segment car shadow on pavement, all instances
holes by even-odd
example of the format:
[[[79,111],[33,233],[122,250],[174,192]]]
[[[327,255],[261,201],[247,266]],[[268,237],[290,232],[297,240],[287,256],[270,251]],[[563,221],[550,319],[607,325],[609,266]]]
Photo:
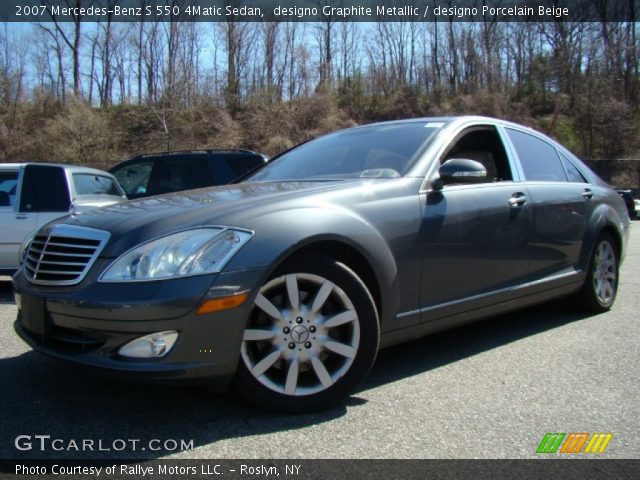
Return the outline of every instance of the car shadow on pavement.
[[[0,304],[11,304],[15,303],[12,288],[10,277],[0,277]]]
[[[244,405],[229,395],[215,394],[203,387],[168,387],[130,383],[93,376],[85,370],[40,355],[34,352],[28,352],[19,356],[0,360],[0,390],[6,393],[0,413],[0,459],[58,458],[89,459],[152,459],[175,453],[172,446],[155,451],[139,449],[154,439],[160,440],[155,447],[161,447],[164,440],[193,442],[193,447],[212,444],[224,439],[258,435],[301,428],[332,420],[346,413],[346,406],[310,415],[289,416],[266,414]],[[34,435],[45,435],[64,440],[65,447],[71,439],[79,444],[84,439],[94,439],[94,451],[54,451],[50,448],[42,452]],[[19,435],[31,435],[31,450],[19,450],[14,443]],[[128,442],[125,450],[98,451],[98,440],[102,441],[102,448],[111,447],[118,438]],[[131,450],[132,440],[139,440],[138,451]]]
[[[551,329],[576,321],[590,317],[594,315],[578,311],[565,300],[557,300],[530,308],[490,318],[470,324],[431,335],[383,350],[379,353],[376,363],[362,389],[373,388],[431,370]]]
[[[241,404],[231,395],[216,395],[201,387],[168,387],[130,383],[94,376],[83,369],[54,360],[30,351],[18,356],[0,360],[0,391],[4,392],[0,414],[0,458],[25,459],[29,458],[150,459],[162,457],[176,452],[164,449],[155,452],[129,449],[131,439],[139,439],[138,448],[153,439],[193,441],[193,447],[208,445],[227,439],[257,436],[277,432],[284,432],[332,421],[346,415],[350,409],[366,403],[366,391],[394,381],[406,378],[562,325],[585,317],[557,303],[489,319],[483,322],[434,335],[382,351],[369,377],[358,391],[343,405],[327,411],[306,415],[282,415],[268,414]],[[78,451],[73,448],[63,451],[41,450],[33,435],[47,435],[64,440],[65,447],[70,440],[92,439],[109,448],[119,439],[127,439],[128,447],[123,451],[97,451],[97,443],[92,451]],[[18,435],[32,435],[32,449],[18,450],[15,443]]]

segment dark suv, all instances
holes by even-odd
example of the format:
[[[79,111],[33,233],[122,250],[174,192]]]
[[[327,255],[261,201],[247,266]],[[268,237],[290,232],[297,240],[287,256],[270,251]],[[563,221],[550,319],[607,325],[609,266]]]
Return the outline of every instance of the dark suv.
[[[231,149],[227,150],[217,149],[167,152],[140,155],[118,164],[110,170],[126,192],[129,199],[132,199],[173,192],[200,188],[231,183],[250,172],[255,171],[265,164],[269,158],[264,155],[249,150]]]
[[[616,189],[616,192],[621,196],[625,203],[629,216],[629,218],[633,220],[638,218],[638,213],[636,210],[635,200],[634,199],[631,191],[624,189]]]

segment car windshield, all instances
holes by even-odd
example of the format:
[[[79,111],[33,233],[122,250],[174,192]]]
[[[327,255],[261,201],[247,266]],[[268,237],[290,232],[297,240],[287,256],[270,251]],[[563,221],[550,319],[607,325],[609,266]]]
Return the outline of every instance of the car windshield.
[[[108,177],[100,175],[80,173],[74,173],[73,176],[74,190],[77,195],[98,195],[103,194],[107,195],[120,196],[121,194],[114,180]]]
[[[247,180],[251,182],[311,180],[329,180],[361,177],[368,178],[395,178],[405,174],[415,159],[422,151],[424,146],[434,134],[445,123],[417,121],[369,126],[341,131],[305,143],[285,153],[263,168]]]

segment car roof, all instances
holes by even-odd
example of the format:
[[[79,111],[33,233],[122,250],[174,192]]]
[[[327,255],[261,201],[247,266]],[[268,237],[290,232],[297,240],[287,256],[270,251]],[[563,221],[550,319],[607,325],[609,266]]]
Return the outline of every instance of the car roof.
[[[111,174],[103,170],[83,166],[75,165],[71,165],[55,163],[35,162],[26,162],[22,163],[0,163],[0,169],[17,169],[27,165],[33,165],[50,166],[59,167],[64,169],[73,173],[87,173],[91,174],[112,176]]]
[[[468,123],[486,123],[503,126],[525,131],[552,143],[558,147],[560,147],[563,152],[575,157],[570,151],[556,140],[535,129],[528,126],[509,121],[486,116],[468,115],[461,115],[457,116],[427,117],[419,117],[366,124],[351,128],[364,128],[372,126],[378,126],[420,122],[421,123],[442,123],[442,128],[455,129]]]
[[[440,123],[447,124],[473,122],[485,122],[499,124],[505,126],[515,127],[521,129],[527,129],[537,133],[537,131],[524,125],[504,120],[486,116],[470,115],[460,115],[456,116],[422,117],[409,118],[379,122],[365,124],[351,128],[363,128],[371,126],[377,126],[419,122],[428,123]]]
[[[261,153],[246,149],[225,149],[219,148],[221,149],[204,149],[184,150],[164,151],[137,155],[131,158],[132,159],[147,158],[163,156],[180,155],[202,154],[211,153],[239,153],[263,156]]]

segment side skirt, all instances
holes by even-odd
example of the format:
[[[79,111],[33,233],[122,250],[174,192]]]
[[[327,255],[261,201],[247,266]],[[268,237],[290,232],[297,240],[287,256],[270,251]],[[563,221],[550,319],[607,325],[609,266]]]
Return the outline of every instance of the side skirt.
[[[421,315],[421,323],[405,328],[384,332],[381,336],[380,349],[476,321],[539,304],[557,298],[564,297],[579,291],[583,284],[585,276],[584,272],[573,271],[571,275],[564,275],[528,285],[449,303],[441,306],[428,307],[414,312],[409,312],[400,315]]]

